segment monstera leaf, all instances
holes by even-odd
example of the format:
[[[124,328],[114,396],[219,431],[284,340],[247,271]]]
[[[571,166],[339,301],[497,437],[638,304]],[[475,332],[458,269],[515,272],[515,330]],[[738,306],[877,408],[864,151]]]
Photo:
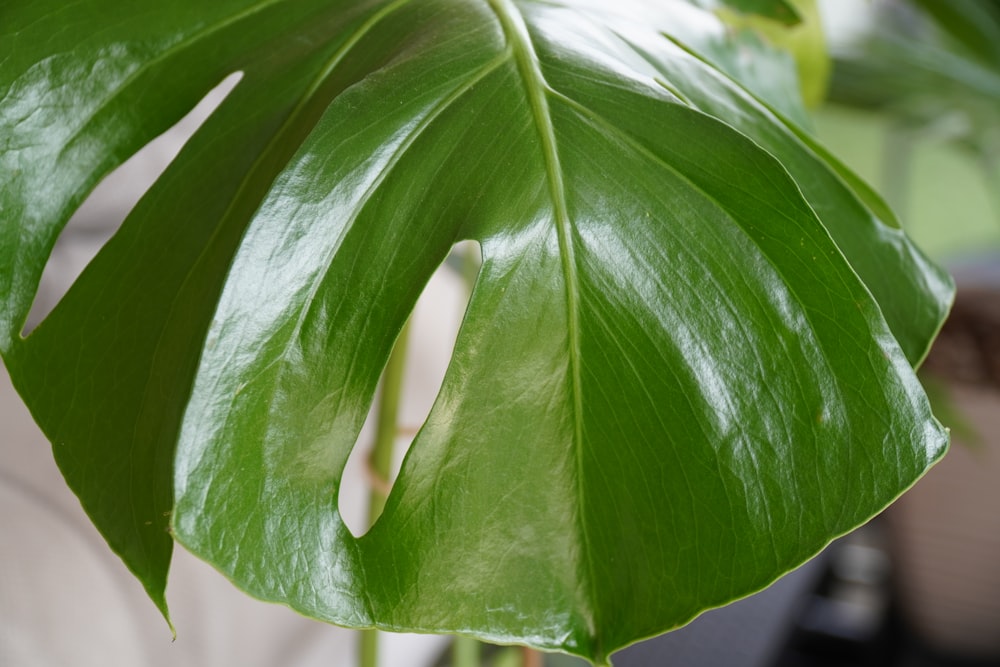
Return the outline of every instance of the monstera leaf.
[[[879,199],[766,101],[751,94],[720,66],[727,29],[710,12],[689,2],[494,0],[174,0],[156,3],[7,1],[0,13],[0,347],[17,386],[51,440],[58,464],[97,526],[160,606],[174,538],[251,594],[345,626],[460,633],[575,653],[603,664],[616,648],[685,623],[701,610],[758,590],[888,504],[942,455],[947,441],[912,374],[947,310],[951,283],[910,244]],[[478,241],[484,259],[443,387],[377,523],[363,536],[351,535],[336,509],[341,476],[396,338],[428,279],[458,240]],[[45,321],[26,337],[22,328],[47,257],[64,222],[101,177],[177,119],[214,85],[237,70],[242,79]]]

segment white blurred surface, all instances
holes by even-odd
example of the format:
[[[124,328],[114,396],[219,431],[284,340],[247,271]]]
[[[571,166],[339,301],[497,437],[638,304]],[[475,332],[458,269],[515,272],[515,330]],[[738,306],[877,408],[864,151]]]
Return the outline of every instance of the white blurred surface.
[[[112,667],[223,667],[228,666],[347,667],[354,664],[355,633],[306,619],[285,608],[256,601],[239,592],[223,576],[177,547],[167,594],[179,637],[173,642],[167,626],[138,583],[103,542],[64,483],[52,459],[50,449],[13,390],[4,369],[0,382],[0,539],[0,665],[15,667],[89,666]],[[428,665],[443,648],[444,638],[385,635],[381,665]],[[358,481],[353,495],[364,498],[365,487]],[[411,393],[408,411],[423,398]],[[350,507],[364,513],[363,501]],[[415,366],[428,361],[417,356]]]

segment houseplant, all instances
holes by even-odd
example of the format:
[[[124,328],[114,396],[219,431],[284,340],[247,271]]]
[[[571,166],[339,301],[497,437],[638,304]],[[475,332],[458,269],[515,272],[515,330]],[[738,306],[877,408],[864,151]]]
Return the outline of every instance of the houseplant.
[[[765,63],[786,72],[758,40],[733,42],[706,2],[639,3],[413,0],[171,2],[139,7],[89,0],[8,3],[0,12],[0,296],[0,348],[15,384],[53,444],[56,461],[99,529],[166,615],[163,589],[174,539],[218,568],[248,593],[347,626],[458,633],[577,654],[603,665],[617,648],[684,623],[700,611],[759,589],[892,501],[944,453],[946,439],[913,375],[948,307],[951,281],[910,243],[885,205],[800,128],[801,106],[755,66]],[[447,377],[377,523],[361,538],[348,532],[335,505],[341,474],[398,334],[430,273],[465,238],[479,242],[483,261]],[[243,78],[50,315],[27,337],[21,331],[46,258],[68,215],[102,176],[179,116],[218,81],[238,70]],[[792,21],[795,13],[784,1],[730,2]]]

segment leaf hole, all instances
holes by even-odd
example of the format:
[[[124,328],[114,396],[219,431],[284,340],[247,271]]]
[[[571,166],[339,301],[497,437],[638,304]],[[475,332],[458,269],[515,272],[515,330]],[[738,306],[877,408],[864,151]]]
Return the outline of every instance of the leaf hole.
[[[94,189],[75,212],[60,233],[44,268],[38,289],[21,336],[26,337],[58,304],[86,267],[114,235],[133,208],[172,162],[184,145],[232,90],[242,77],[242,72],[235,72],[227,77],[207,94],[177,123],[151,141],[106,176]]]
[[[389,477],[381,480],[371,463],[379,409],[384,393],[384,387],[381,383],[369,414],[346,464],[338,496],[338,508],[344,523],[355,537],[363,536],[378,517],[371,516],[373,492],[388,498],[407,451],[415,436],[426,420],[439,393],[452,355],[460,326],[465,314],[482,259],[480,245],[472,240],[456,243],[446,260],[427,283],[411,315],[392,460]]]

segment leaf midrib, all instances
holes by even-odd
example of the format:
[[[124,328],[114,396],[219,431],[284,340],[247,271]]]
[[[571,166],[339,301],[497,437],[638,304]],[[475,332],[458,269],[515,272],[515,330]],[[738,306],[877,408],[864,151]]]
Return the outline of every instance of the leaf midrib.
[[[583,417],[579,309],[579,280],[572,237],[572,222],[569,214],[560,158],[548,98],[551,89],[542,73],[538,57],[522,14],[511,0],[488,0],[501,25],[510,50],[524,84],[533,119],[539,134],[557,234],[562,272],[565,284],[573,427],[578,528],[583,544],[582,558],[585,562],[590,607],[587,611],[590,637],[596,644],[591,648],[599,657],[602,651],[597,634],[595,576],[584,509],[585,499],[583,484]]]

